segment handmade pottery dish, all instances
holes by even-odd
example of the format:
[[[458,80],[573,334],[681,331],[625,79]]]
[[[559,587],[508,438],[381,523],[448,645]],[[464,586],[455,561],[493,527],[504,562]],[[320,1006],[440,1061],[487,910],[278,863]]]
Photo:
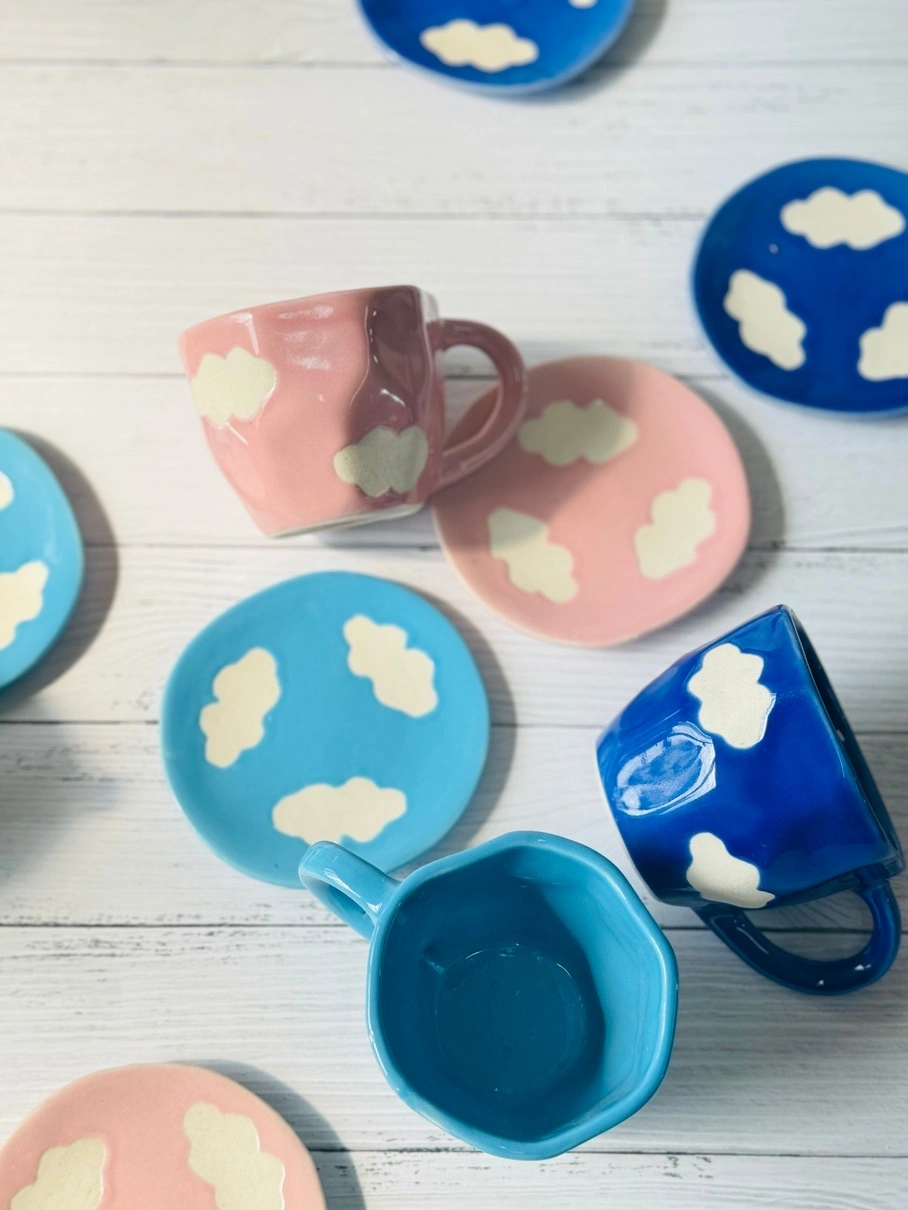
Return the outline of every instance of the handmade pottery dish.
[[[207,1210],[217,1207],[255,1206],[263,1210],[325,1210],[324,1198],[312,1158],[291,1128],[262,1100],[224,1076],[198,1067],[168,1064],[134,1066],[95,1073],[63,1088],[32,1113],[0,1150],[0,1205],[21,1210],[100,1210],[134,1210],[138,1206]]]
[[[683,658],[638,695],[598,740],[598,763],[605,794],[633,862],[655,896],[669,903],[691,907],[728,946],[760,973],[791,988],[820,995],[846,992],[872,983],[888,971],[898,951],[901,933],[899,909],[888,880],[905,868],[899,841],[856,739],[806,633],[788,608],[780,605]],[[822,962],[801,957],[776,946],[744,913],[813,900],[845,890],[855,891],[866,903],[873,921],[873,935],[861,951],[850,958]]]
[[[883,415],[908,409],[908,174],[881,165],[848,159],[810,159],[781,166],[746,185],[720,207],[705,229],[695,260],[692,283],[694,305],[703,333],[726,368],[747,387],[773,398],[813,408],[862,415]]]
[[[458,0],[359,0],[363,15],[387,52],[395,59],[477,90],[501,94],[532,93],[554,88],[581,74],[607,51],[622,32],[634,7],[634,0]]]
[[[505,446],[522,419],[526,401],[525,368],[517,350],[502,334],[478,322],[439,318],[436,300],[413,286],[347,291],[254,307],[206,321],[184,332],[179,343],[192,393],[212,455],[262,531],[272,536],[402,517],[418,510],[431,493],[475,472]],[[446,440],[443,351],[458,345],[475,346],[492,360],[500,380],[487,429],[462,443]]]
[[[750,501],[744,468],[733,440],[715,413],[689,387],[643,363],[603,357],[583,357],[547,364],[530,370],[528,417],[505,452],[466,484],[442,492],[434,499],[434,518],[440,542],[453,567],[485,605],[517,627],[542,638],[594,647],[621,643],[674,620],[713,593],[733,569],[745,548],[750,522]],[[492,399],[488,396],[476,402],[452,432],[457,441],[481,428]]]
[[[299,871],[302,882],[342,919],[370,939],[367,986],[367,1027],[376,1057],[391,1086],[412,1108],[469,1145],[506,1158],[536,1160],[559,1155],[627,1119],[652,1097],[664,1076],[671,1052],[677,1003],[677,969],[672,949],[623,875],[605,858],[582,845],[554,836],[533,832],[511,834],[420,868],[401,884],[334,843],[316,844],[305,854]]]
[[[171,789],[195,828],[217,854],[243,872],[263,880],[299,888],[298,864],[308,844],[318,840],[339,840],[383,869],[395,869],[422,854],[445,835],[471,800],[485,761],[489,734],[489,708],[481,678],[467,646],[454,626],[422,597],[394,583],[363,575],[329,571],[294,578],[249,598],[220,616],[193,640],[173,670],[164,695],[161,724],[163,761]]]
[[[56,641],[70,617],[80,591],[83,574],[83,544],[72,509],[55,475],[30,445],[7,430],[0,430],[0,688],[10,684],[36,664]]]

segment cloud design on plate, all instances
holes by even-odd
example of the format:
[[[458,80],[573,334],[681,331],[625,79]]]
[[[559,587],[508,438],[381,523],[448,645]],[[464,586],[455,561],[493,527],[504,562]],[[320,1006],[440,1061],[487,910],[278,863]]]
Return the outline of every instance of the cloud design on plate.
[[[18,626],[39,616],[44,606],[43,591],[49,575],[48,566],[41,561],[32,561],[21,565],[16,571],[0,573],[0,651],[13,644]]]
[[[902,233],[906,226],[905,217],[899,210],[886,203],[879,193],[866,189],[849,195],[834,187],[824,187],[816,190],[805,200],[794,200],[783,207],[780,215],[783,226],[791,233],[804,236],[813,247],[825,249],[844,244],[855,250],[867,250]]]
[[[760,680],[764,666],[763,657],[744,653],[733,643],[725,643],[706,651],[699,669],[688,681],[687,688],[701,703],[698,720],[703,729],[722,738],[731,746],[738,749],[752,748],[763,739],[776,697]]]
[[[378,624],[363,615],[355,615],[344,624],[343,633],[349,648],[347,664],[353,674],[371,680],[376,699],[383,705],[415,718],[424,717],[437,707],[438,697],[433,684],[435,665],[427,653],[417,648],[407,648],[407,632],[393,624]]]
[[[277,666],[274,656],[264,648],[257,647],[251,649],[235,663],[224,666],[214,678],[212,688],[216,701],[205,706],[200,712],[199,725],[206,738],[205,757],[209,763],[223,769],[233,764],[243,752],[257,746],[265,736],[264,718],[280,699],[281,688],[277,675]]]
[[[104,1196],[103,1171],[106,1158],[106,1147],[100,1139],[85,1138],[66,1146],[55,1147],[44,1152],[39,1161],[35,1182],[19,1191],[9,1203],[9,1210],[97,1210]]]
[[[345,838],[362,843],[373,840],[391,822],[406,813],[407,803],[405,793],[395,788],[382,788],[367,777],[353,777],[338,787],[322,783],[308,785],[280,800],[273,809],[272,818],[275,829],[283,834],[300,839],[310,844],[323,840],[339,843]]]
[[[266,360],[255,357],[244,349],[238,347],[231,350],[224,359],[210,352],[203,356],[195,376],[190,379],[190,388],[199,414],[218,428],[225,428],[233,418],[245,421],[255,416],[274,390],[277,379],[276,369]]]
[[[568,549],[549,540],[547,526],[535,517],[507,508],[499,508],[489,515],[488,522],[491,555],[506,562],[510,583],[526,593],[538,593],[553,603],[562,604],[572,600],[580,590],[573,576],[573,556]]]
[[[745,909],[757,909],[763,907],[776,896],[759,889],[761,873],[757,866],[733,856],[720,838],[711,833],[703,832],[692,837],[689,844],[692,861],[686,872],[688,882],[703,898],[711,901],[730,904]]]
[[[858,368],[860,375],[869,381],[882,381],[908,377],[908,302],[896,302],[886,309],[881,327],[868,329],[859,339],[861,353]]]
[[[785,295],[779,286],[748,270],[741,269],[732,274],[723,304],[725,311],[739,322],[739,337],[746,347],[769,358],[776,366],[789,371],[799,368],[806,359],[802,343],[808,329],[803,321],[788,309]]]
[[[343,482],[358,486],[368,497],[375,498],[390,492],[407,493],[415,487],[425,466],[429,451],[427,438],[419,426],[413,425],[403,430],[400,434],[381,426],[372,429],[356,444],[345,447],[334,456],[333,463],[335,473]]]
[[[526,421],[518,431],[518,441],[524,451],[541,455],[550,465],[562,467],[567,466],[582,458],[595,465],[603,465],[633,444],[638,439],[638,428],[635,422],[625,417],[601,400],[593,400],[585,409],[568,399],[547,404],[538,418]]]
[[[13,502],[15,494],[12,482],[6,474],[0,471],[0,510],[5,509]]]
[[[222,1113],[215,1106],[199,1101],[190,1107],[183,1118],[183,1128],[190,1145],[188,1164],[191,1171],[214,1189],[214,1200],[218,1210],[284,1210],[285,1204],[283,1189],[286,1168],[277,1157],[261,1150],[259,1136],[251,1119],[243,1115]]]
[[[715,532],[717,521],[710,504],[712,489],[708,482],[698,477],[682,480],[677,489],[660,492],[654,499],[650,509],[651,522],[637,529],[633,538],[639,570],[646,579],[659,580],[696,561],[698,546]]]
[[[428,28],[420,36],[421,45],[449,66],[469,66],[488,73],[496,73],[511,67],[533,63],[539,56],[539,48],[533,41],[521,37],[508,25],[499,23],[481,26],[468,19],[455,19],[442,26]]]

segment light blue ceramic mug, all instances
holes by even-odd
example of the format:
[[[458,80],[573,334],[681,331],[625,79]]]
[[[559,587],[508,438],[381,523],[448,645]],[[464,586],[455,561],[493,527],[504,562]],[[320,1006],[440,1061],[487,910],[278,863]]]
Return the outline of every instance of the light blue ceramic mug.
[[[309,847],[299,868],[302,881],[325,905],[372,942],[368,959],[367,1024],[374,1051],[387,1080],[405,1102],[451,1134],[488,1153],[516,1159],[545,1159],[562,1153],[616,1125],[638,1110],[656,1092],[668,1065],[676,1016],[677,970],[672,949],[623,875],[607,859],[582,845],[549,834],[511,833],[474,849],[433,862],[399,882],[338,845],[325,841]]]

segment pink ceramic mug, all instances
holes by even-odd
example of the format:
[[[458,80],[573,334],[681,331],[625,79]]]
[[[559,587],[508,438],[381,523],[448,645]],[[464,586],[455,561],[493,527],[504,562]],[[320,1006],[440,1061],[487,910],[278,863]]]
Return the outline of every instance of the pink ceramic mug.
[[[336,293],[255,307],[209,320],[186,331],[180,339],[181,354],[212,454],[262,531],[273,536],[329,526],[353,524],[416,512],[432,493],[479,469],[507,445],[524,417],[527,395],[525,367],[516,349],[501,333],[476,322],[438,319],[436,301],[415,287],[399,286]],[[472,345],[491,357],[500,379],[497,403],[480,431],[447,448],[444,443],[445,413],[441,351],[457,345]]]

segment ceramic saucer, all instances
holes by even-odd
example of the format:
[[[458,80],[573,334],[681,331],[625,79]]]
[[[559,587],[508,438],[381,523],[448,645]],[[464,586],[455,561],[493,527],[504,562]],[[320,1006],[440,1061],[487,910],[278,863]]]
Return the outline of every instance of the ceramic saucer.
[[[747,386],[767,396],[818,409],[872,415],[908,409],[908,174],[876,164],[844,159],[814,159],[784,165],[751,182],[722,205],[705,230],[695,262],[692,284],[695,308],[706,337],[728,369]]]
[[[57,639],[70,616],[80,590],[83,571],[83,549],[78,527],[68,500],[49,467],[28,444],[10,432],[0,428],[0,689],[12,682],[36,664]]]
[[[0,1205],[21,1210],[136,1210],[208,1210],[244,1206],[267,1210],[324,1210],[325,1202],[311,1156],[292,1130],[269,1106],[241,1086],[214,1072],[189,1066],[147,1064],[96,1073],[65,1087],[40,1106],[16,1131],[0,1152]]]
[[[223,859],[255,878],[299,888],[298,864],[307,846],[320,839],[339,842],[387,871],[405,864],[435,844],[448,831],[472,798],[486,757],[490,714],[484,688],[466,643],[442,614],[415,593],[387,581],[362,575],[330,571],[298,577],[247,599],[210,624],[186,649],[169,679],[162,710],[163,759],[171,788],[197,831]]]
[[[556,87],[585,71],[620,35],[634,6],[633,0],[397,0],[359,0],[363,14],[384,48],[395,58],[479,90],[500,93],[530,93]]]
[[[440,541],[454,568],[488,607],[519,628],[541,637],[586,646],[607,646],[627,640],[670,622],[709,596],[730,573],[746,545],[750,514],[748,488],[740,456],[721,420],[696,394],[671,377],[643,363],[603,357],[585,357],[547,364],[531,370],[529,417],[510,446],[495,461],[465,482],[435,496],[434,515]],[[452,434],[459,440],[482,424],[495,396],[491,393],[475,403]]]

